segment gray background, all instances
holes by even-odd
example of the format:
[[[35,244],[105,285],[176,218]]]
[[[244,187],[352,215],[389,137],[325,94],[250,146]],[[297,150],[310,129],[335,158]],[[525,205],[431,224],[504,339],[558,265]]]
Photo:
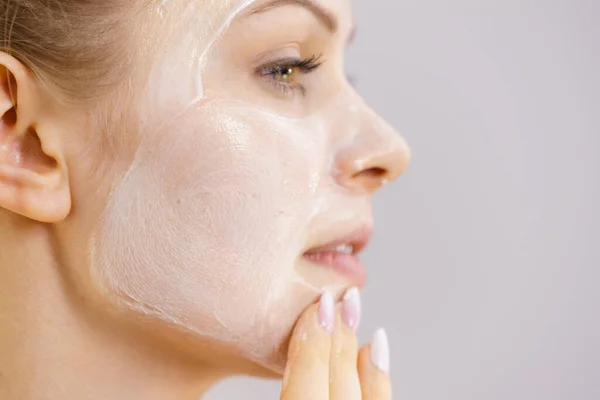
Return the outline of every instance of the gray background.
[[[600,230],[600,1],[422,0],[354,0],[359,29],[356,43],[349,53],[348,68],[365,98],[405,135],[415,154],[410,171],[397,183],[384,189],[376,198],[377,231],[372,246],[364,258],[370,268],[371,283],[364,292],[365,314],[359,337],[366,342],[379,324],[387,328],[391,341],[395,399],[419,400],[423,399],[600,400]],[[220,384],[207,399],[278,399],[279,383],[237,379]]]

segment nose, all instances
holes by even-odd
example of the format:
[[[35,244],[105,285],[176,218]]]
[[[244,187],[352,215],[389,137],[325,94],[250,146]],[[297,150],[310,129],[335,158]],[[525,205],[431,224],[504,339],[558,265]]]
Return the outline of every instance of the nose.
[[[400,134],[371,109],[363,103],[363,107],[354,109],[354,115],[346,119],[347,140],[342,141],[346,144],[340,148],[335,156],[336,178],[339,184],[352,191],[372,193],[383,185],[400,177],[408,167],[410,160],[410,150],[405,141]]]

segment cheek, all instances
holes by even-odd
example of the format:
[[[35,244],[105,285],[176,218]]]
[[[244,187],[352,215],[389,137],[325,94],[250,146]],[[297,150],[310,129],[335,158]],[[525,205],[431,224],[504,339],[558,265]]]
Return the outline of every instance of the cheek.
[[[204,339],[215,340],[243,351],[247,357],[268,364],[280,355],[276,352],[302,309],[318,295],[316,290],[305,285],[296,275],[295,262],[303,246],[303,233],[310,216],[318,167],[316,146],[306,142],[301,146],[289,132],[282,132],[267,121],[252,115],[232,117],[237,112],[220,112],[206,105],[199,110],[191,110],[173,122],[143,133],[143,139],[130,169],[112,194],[92,246],[92,277],[99,290],[119,306],[152,317]]]

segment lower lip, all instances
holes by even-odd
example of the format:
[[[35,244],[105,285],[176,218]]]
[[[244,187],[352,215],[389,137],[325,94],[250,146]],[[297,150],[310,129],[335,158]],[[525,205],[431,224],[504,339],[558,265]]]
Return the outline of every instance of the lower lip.
[[[303,256],[314,264],[321,266],[334,271],[349,278],[358,286],[365,286],[367,276],[365,266],[356,255],[338,252],[328,251],[322,251],[324,252],[307,253]]]

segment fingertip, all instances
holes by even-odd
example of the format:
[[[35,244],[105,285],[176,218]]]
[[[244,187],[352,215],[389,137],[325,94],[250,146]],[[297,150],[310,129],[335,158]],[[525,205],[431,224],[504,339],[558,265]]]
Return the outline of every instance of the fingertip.
[[[318,306],[318,318],[319,324],[325,331],[330,333],[333,331],[335,315],[335,303],[333,297],[333,295],[327,290],[322,293]]]
[[[360,301],[357,290],[350,290],[336,306],[336,320],[331,342],[330,369],[330,399],[358,400],[362,400],[361,393],[361,387],[356,364],[359,347],[358,340],[355,331],[360,317],[359,313]]]
[[[357,287],[352,288],[348,289],[343,298],[342,307],[342,319],[345,325],[354,332],[356,332],[358,328],[360,322],[361,316],[361,302],[360,293]]]
[[[375,354],[379,352],[372,342],[362,347],[358,354],[358,372],[360,379],[361,386],[363,389],[363,400],[388,400],[392,398],[392,390],[389,371],[389,361],[387,371],[385,371],[385,362],[382,364]],[[382,334],[374,334],[374,340]]]
[[[298,356],[304,359],[312,357],[321,358],[321,354],[328,354],[330,349],[332,332],[334,328],[335,308],[333,297],[330,292],[324,291],[318,302],[308,307],[299,319],[294,328],[290,342],[288,353],[288,362],[292,361]]]
[[[389,343],[387,335],[383,328],[380,328],[375,331],[371,344],[370,351],[371,360],[374,366],[384,373],[389,373],[390,365],[390,358]]]
[[[333,329],[334,307],[333,297],[327,291],[321,297],[319,302],[308,307],[296,324],[289,345],[288,358],[282,384],[282,398],[289,399],[303,398],[306,394],[310,398],[323,398],[323,395],[328,393],[329,359],[332,335],[329,331]]]

